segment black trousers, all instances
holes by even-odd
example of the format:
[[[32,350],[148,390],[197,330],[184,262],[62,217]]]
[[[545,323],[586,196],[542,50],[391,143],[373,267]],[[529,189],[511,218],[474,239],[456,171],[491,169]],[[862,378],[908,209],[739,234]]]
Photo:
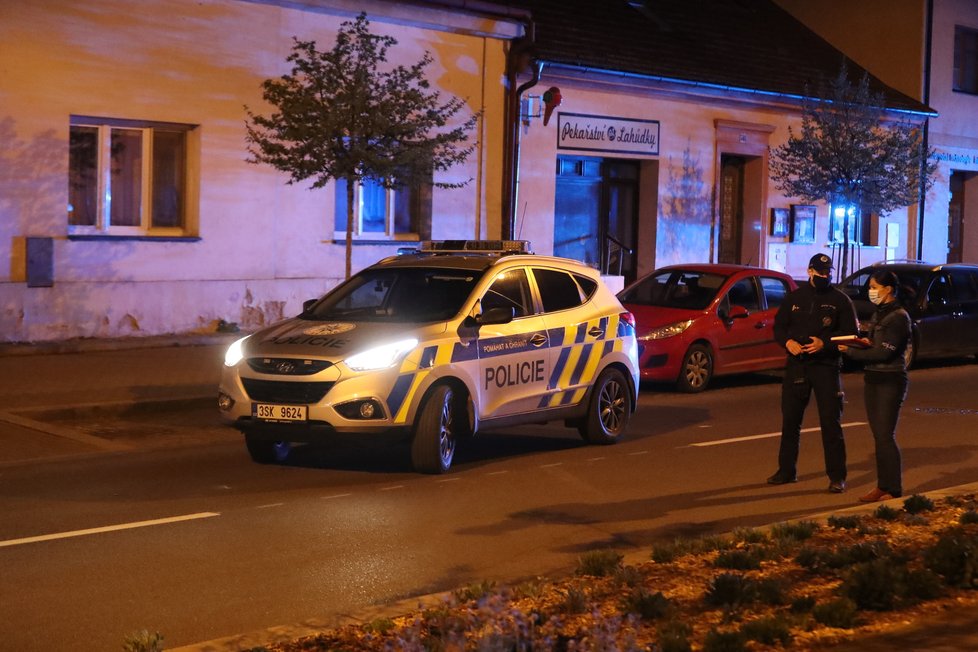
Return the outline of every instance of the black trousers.
[[[782,417],[782,431],[779,454],[779,474],[793,478],[797,473],[797,462],[799,454],[801,424],[812,393],[815,397],[820,421],[825,470],[831,482],[843,481],[847,478],[846,451],[841,424],[844,395],[842,391],[839,365],[808,363],[789,360],[784,373],[781,401]]]
[[[902,496],[902,465],[901,454],[895,438],[895,434],[900,409],[905,399],[908,385],[908,378],[905,372],[876,372],[868,371],[864,373],[865,383],[865,406],[868,419],[875,443],[875,456],[878,481],[876,487],[896,497]]]

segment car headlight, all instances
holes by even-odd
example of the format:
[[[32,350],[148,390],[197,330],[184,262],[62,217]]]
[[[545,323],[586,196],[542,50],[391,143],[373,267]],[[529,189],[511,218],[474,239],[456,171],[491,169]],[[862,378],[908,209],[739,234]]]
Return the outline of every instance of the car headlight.
[[[225,355],[224,362],[225,366],[232,367],[242,360],[244,356],[243,349],[243,344],[248,336],[245,336],[232,343],[228,348]]]
[[[403,357],[417,346],[418,341],[415,337],[376,347],[349,357],[344,361],[347,367],[355,371],[367,371],[388,368],[400,361]]]
[[[681,334],[692,325],[693,320],[687,320],[654,329],[644,335],[639,339],[648,340],[655,340],[669,338]]]

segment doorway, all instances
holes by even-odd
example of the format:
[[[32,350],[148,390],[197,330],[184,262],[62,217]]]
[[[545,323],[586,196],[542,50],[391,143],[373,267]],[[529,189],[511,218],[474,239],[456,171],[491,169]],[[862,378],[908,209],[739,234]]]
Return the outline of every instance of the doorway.
[[[741,257],[744,216],[744,182],[746,163],[745,157],[725,154],[721,158],[719,209],[720,216],[718,258],[718,263],[738,264],[742,262]]]
[[[965,258],[965,244],[966,230],[965,226],[968,222],[969,198],[972,204],[978,200],[978,172],[951,171],[949,186],[950,195],[948,213],[948,243],[947,262],[952,263],[963,262]]]
[[[636,279],[637,271],[636,263],[640,165],[638,161],[584,157],[558,156],[554,221],[554,255],[579,260],[600,270],[602,274],[624,276],[626,284]]]

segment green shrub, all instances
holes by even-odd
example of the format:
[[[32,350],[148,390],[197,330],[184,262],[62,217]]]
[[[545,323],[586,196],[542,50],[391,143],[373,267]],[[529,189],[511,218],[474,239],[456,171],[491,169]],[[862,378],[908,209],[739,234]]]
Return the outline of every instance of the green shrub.
[[[812,521],[798,521],[796,522],[775,524],[771,529],[772,536],[777,539],[787,540],[802,541],[810,538],[819,529],[819,525]]]
[[[379,618],[365,624],[364,627],[365,631],[370,632],[375,632],[380,634],[384,634],[396,627],[396,623],[390,618]]]
[[[745,527],[739,527],[734,529],[731,535],[734,541],[751,544],[756,544],[768,542],[770,538],[768,533],[761,529]]]
[[[757,641],[766,645],[773,645],[778,644],[787,647],[791,640],[791,624],[782,616],[770,616],[756,619],[743,624],[740,631],[747,640]]]
[[[123,648],[124,652],[162,652],[163,648],[163,636],[158,632],[151,633],[147,630],[143,630],[127,635],[124,639]]]
[[[495,582],[488,580],[483,580],[458,589],[453,591],[453,595],[458,602],[463,603],[480,600],[494,591],[496,586]]]
[[[579,558],[576,574],[597,577],[604,577],[613,575],[622,565],[623,555],[613,550],[597,550],[584,553]]]
[[[806,613],[811,612],[816,603],[815,597],[808,595],[802,595],[804,596],[799,596],[793,599],[790,605],[790,611],[793,613]]]
[[[910,514],[919,514],[923,512],[934,510],[934,504],[932,500],[924,495],[914,494],[906,499],[904,502],[904,510]]]
[[[957,587],[970,588],[978,586],[978,536],[963,527],[958,526],[949,529],[941,533],[934,545],[925,551],[924,556],[925,567],[942,576],[949,585]]]
[[[855,626],[857,617],[857,606],[853,601],[847,598],[843,597],[828,602],[816,604],[812,609],[812,614],[815,621],[825,626],[844,629],[849,629]]]
[[[742,605],[755,601],[757,597],[757,590],[756,583],[752,580],[739,573],[722,573],[712,578],[705,595],[705,600],[708,605],[725,607]]]
[[[564,591],[563,599],[559,606],[561,612],[567,614],[579,614],[587,612],[589,607],[589,599],[587,593],[583,589],[571,586]]]
[[[706,635],[703,648],[704,652],[743,652],[747,650],[746,644],[747,642],[746,638],[742,632],[738,630],[728,631],[720,631],[712,627]]]
[[[754,579],[738,573],[721,573],[713,578],[708,587],[704,599],[707,605],[728,608],[737,608],[750,603],[759,602],[771,605],[781,605],[785,603],[785,588],[782,580],[775,578]]]
[[[638,615],[645,620],[655,620],[667,617],[672,611],[673,603],[660,592],[653,593],[645,589],[636,588],[627,595],[622,601],[622,609],[625,613]]]
[[[620,585],[631,587],[635,587],[639,585],[644,581],[644,577],[640,571],[634,566],[620,566],[613,574],[614,580]]]
[[[834,529],[855,529],[859,528],[862,520],[860,516],[854,515],[832,515],[827,520],[827,524]]]
[[[927,568],[919,570],[915,570],[908,572],[905,582],[906,586],[906,594],[907,598],[917,601],[933,600],[939,598],[944,592],[944,586],[940,577],[934,572]]]
[[[978,523],[978,512],[974,509],[969,509],[961,514],[959,519],[959,523],[963,525],[969,524],[973,524]]]
[[[544,578],[537,577],[532,579],[521,582],[512,589],[514,599],[529,598],[539,598],[543,593],[545,588],[549,585],[549,581]]]
[[[860,542],[835,549],[826,549],[807,547],[802,548],[796,556],[796,562],[801,566],[813,572],[818,572],[824,569],[839,569],[880,558],[891,557],[893,553],[886,541],[878,540],[867,542]]]
[[[889,521],[894,521],[898,519],[900,515],[900,510],[887,505],[880,505],[874,512],[874,516],[882,520]]]
[[[856,565],[847,576],[842,585],[841,590],[844,595],[854,601],[860,609],[884,611],[893,609],[902,597],[906,596],[906,581],[907,571],[905,566],[894,564],[892,559],[878,559]]]
[[[761,550],[755,548],[747,549],[734,549],[720,552],[714,562],[715,567],[737,570],[755,570],[760,568],[761,562],[765,557]]]
[[[674,620],[669,620],[660,625],[657,630],[658,645],[654,649],[660,652],[691,652],[692,647],[688,639],[692,632],[691,626],[685,622]]]

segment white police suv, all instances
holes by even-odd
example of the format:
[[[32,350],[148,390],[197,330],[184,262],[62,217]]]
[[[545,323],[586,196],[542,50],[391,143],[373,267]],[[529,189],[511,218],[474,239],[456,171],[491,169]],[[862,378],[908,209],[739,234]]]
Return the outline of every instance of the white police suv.
[[[285,460],[292,442],[319,442],[335,433],[377,433],[399,430],[410,436],[412,465],[420,472],[443,473],[450,467],[459,437],[489,428],[562,419],[590,443],[611,444],[622,436],[637,401],[638,375],[634,321],[593,269],[573,260],[528,254],[525,241],[447,241],[422,243],[417,253],[389,257],[361,271],[318,300],[306,301],[303,313],[236,341],[228,348],[219,393],[219,408],[225,420],[243,431],[250,457],[261,464]]]

